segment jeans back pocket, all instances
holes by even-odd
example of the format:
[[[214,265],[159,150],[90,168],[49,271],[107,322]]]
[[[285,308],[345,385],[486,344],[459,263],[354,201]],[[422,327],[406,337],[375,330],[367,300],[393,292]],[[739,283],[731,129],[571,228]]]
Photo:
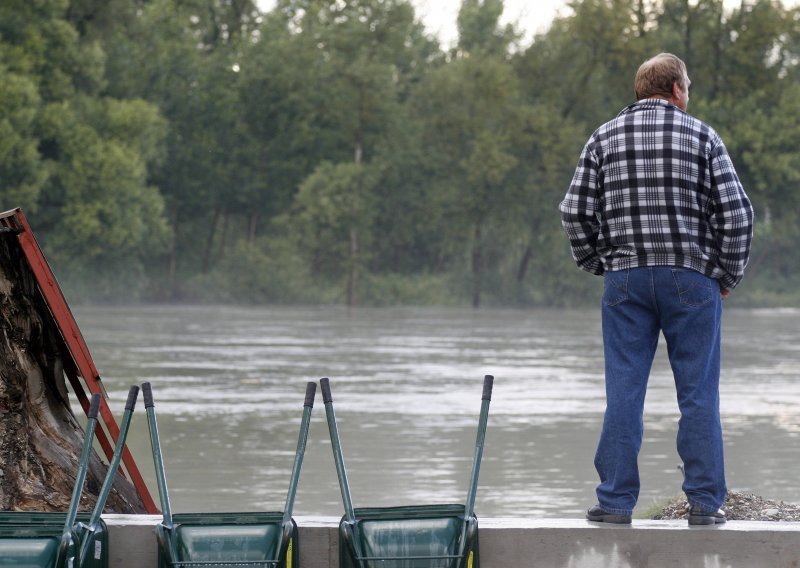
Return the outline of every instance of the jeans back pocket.
[[[681,304],[688,306],[701,306],[706,304],[713,299],[714,290],[712,285],[715,281],[701,273],[690,269],[673,269],[672,274],[676,285],[677,291]]]
[[[608,271],[604,273],[604,283],[603,304],[606,306],[615,306],[627,300],[628,296],[628,283],[629,269],[617,271]]]

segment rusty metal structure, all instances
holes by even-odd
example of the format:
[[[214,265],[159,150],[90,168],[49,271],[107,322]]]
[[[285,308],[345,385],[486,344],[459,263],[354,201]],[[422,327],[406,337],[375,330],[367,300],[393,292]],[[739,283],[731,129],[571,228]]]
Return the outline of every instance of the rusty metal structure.
[[[53,273],[21,209],[17,208],[0,214],[0,229],[14,234],[25,259],[35,278],[37,289],[47,307],[60,335],[64,368],[65,373],[84,413],[88,413],[90,406],[89,396],[98,393],[101,397],[99,413],[101,419],[94,433],[107,460],[111,460],[119,434],[119,428],[107,403],[107,394],[84,339]],[[128,478],[134,486],[147,512],[153,514],[159,511],[143,479],[132,455],[126,446],[122,455],[122,462]]]

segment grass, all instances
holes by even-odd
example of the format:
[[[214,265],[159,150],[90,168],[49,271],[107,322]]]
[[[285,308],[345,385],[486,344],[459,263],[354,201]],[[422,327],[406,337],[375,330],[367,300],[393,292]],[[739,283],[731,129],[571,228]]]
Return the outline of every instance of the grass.
[[[642,510],[638,511],[634,514],[634,518],[639,519],[645,519],[647,520],[652,519],[663,511],[667,507],[686,500],[685,496],[683,494],[654,501],[651,504]]]

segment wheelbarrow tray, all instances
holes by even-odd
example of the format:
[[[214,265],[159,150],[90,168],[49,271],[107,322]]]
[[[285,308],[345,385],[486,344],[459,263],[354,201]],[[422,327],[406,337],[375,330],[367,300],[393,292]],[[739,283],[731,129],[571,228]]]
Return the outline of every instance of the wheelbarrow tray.
[[[0,566],[13,566],[17,568],[53,568],[67,517],[67,513],[57,512],[0,512]],[[92,533],[88,535],[91,554],[81,565],[73,564],[74,568],[108,568],[108,529],[101,519]],[[85,524],[90,518],[90,513],[80,513],[77,517],[77,528],[79,532],[85,528]]]
[[[437,504],[374,508],[355,508],[356,531],[344,515],[341,521],[339,534],[340,568],[479,568],[479,558],[476,517],[472,516],[468,522],[468,531],[463,531],[465,504]],[[459,554],[461,534],[466,534],[467,541],[463,554]],[[361,546],[352,546],[356,534]],[[363,556],[359,556],[356,550],[362,551]]]
[[[286,550],[280,550],[282,534],[283,512],[225,512],[221,513],[177,513],[172,515],[173,527],[171,531],[162,523],[158,525],[159,543],[159,568],[246,566],[254,568],[298,568],[298,532],[296,524],[292,518],[292,535]],[[170,562],[164,548],[170,546],[169,539],[173,540],[173,550],[177,551],[178,561]]]

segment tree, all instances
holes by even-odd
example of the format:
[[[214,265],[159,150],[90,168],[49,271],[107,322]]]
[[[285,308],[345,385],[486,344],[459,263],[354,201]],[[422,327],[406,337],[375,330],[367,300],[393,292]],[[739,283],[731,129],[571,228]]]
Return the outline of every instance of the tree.
[[[280,30],[272,35],[283,40],[276,48],[291,60],[304,62],[306,90],[293,90],[305,94],[288,96],[274,106],[275,110],[288,107],[289,115],[300,128],[292,130],[292,141],[307,141],[306,154],[337,164],[336,172],[340,180],[353,179],[353,201],[362,204],[377,201],[362,194],[365,190],[372,191],[377,187],[375,176],[383,168],[376,164],[380,150],[402,116],[402,102],[409,89],[409,81],[415,80],[420,72],[416,56],[434,52],[431,42],[423,37],[421,25],[415,20],[413,8],[406,0],[354,0],[347,2],[320,5],[302,2],[285,2],[280,5],[286,22],[296,30],[286,39]],[[368,221],[348,222],[348,267],[347,302],[356,302],[358,277],[372,229],[369,220],[376,218],[375,207],[359,207]],[[298,84],[291,71],[278,69],[271,83],[277,87],[271,101],[286,92],[287,85]],[[261,133],[273,139],[285,140],[284,129],[268,128],[276,123],[269,112],[270,121],[262,120]],[[309,204],[302,188],[297,196],[296,205],[307,212]],[[319,168],[301,187],[318,187]],[[298,48],[290,54],[281,49],[285,43]],[[274,164],[272,171],[281,172],[280,165]],[[277,157],[285,156],[285,151],[276,150]],[[369,182],[356,172],[366,172]],[[305,111],[301,116],[295,112],[298,107]],[[354,164],[352,171],[346,167],[347,162]],[[285,67],[285,57],[277,64]],[[344,192],[344,187],[331,182]],[[290,81],[280,83],[284,77]],[[303,229],[306,233],[314,227]]]
[[[147,183],[147,168],[158,158],[151,148],[163,137],[164,125],[156,110],[140,101],[126,102],[102,96],[105,55],[98,41],[84,40],[66,18],[68,3],[63,0],[50,0],[34,3],[13,0],[0,6],[0,65],[11,78],[0,91],[3,117],[0,126],[8,135],[3,144],[9,160],[2,167],[8,169],[0,182],[10,190],[8,196],[22,201],[8,206],[26,205],[49,255],[67,281],[92,283],[112,296],[121,290],[111,283],[120,284],[120,266],[130,275],[141,267],[143,255],[157,243],[162,230],[161,195]],[[128,278],[124,289],[136,288]]]
[[[447,211],[444,229],[452,246],[468,241],[472,305],[479,307],[488,265],[491,260],[487,255],[487,231],[494,223],[498,228],[508,222],[507,215],[516,199],[520,198],[521,186],[514,182],[514,172],[519,166],[519,149],[530,143],[524,132],[525,106],[514,70],[504,52],[497,52],[498,41],[502,40],[497,21],[501,13],[496,2],[477,3],[468,1],[462,4],[461,28],[469,32],[459,44],[458,56],[448,64],[430,73],[415,94],[415,104],[425,123],[422,142],[430,158],[433,170],[430,184],[434,188],[433,204]],[[481,44],[479,38],[493,38]],[[475,26],[479,23],[486,27],[480,30]]]
[[[520,199],[526,206],[518,208],[521,223],[528,229],[524,238],[524,247],[517,264],[516,279],[521,286],[527,278],[535,255],[541,250],[547,234],[561,231],[554,205],[562,199],[574,170],[579,149],[586,142],[584,128],[568,119],[562,119],[559,114],[557,100],[548,103],[540,102],[530,106],[523,123],[528,144],[521,148],[521,172],[524,177],[520,182],[524,189]],[[547,270],[548,263],[542,263],[539,275]]]
[[[651,17],[639,1],[633,0],[584,0],[570,5],[575,13],[555,20],[549,30],[535,38],[534,43],[514,61],[524,88],[534,102],[541,102],[557,109],[561,117],[584,125],[589,132],[633,100],[633,77],[639,65],[659,49],[652,32],[642,21],[649,22]]]
[[[167,280],[162,297],[178,298],[184,293],[183,282],[195,274],[208,272],[215,261],[215,251],[224,252],[229,216],[242,213],[257,176],[260,154],[250,145],[251,135],[244,121],[247,117],[240,108],[239,77],[244,47],[254,40],[260,16],[250,0],[193,0],[186,2],[171,0],[154,0],[143,5],[131,14],[123,5],[121,23],[103,32],[109,44],[109,89],[117,97],[140,97],[157,106],[168,123],[162,159],[149,170],[151,183],[158,187],[165,202],[165,211],[169,224],[169,240],[165,257]]]
[[[291,275],[271,281],[268,298],[279,297],[280,282],[305,282],[285,298],[329,298],[344,278],[351,288],[343,297],[368,301],[381,301],[379,288],[426,281],[462,300],[537,303],[562,293],[560,258],[568,254],[553,208],[568,184],[578,152],[591,131],[633,100],[632,77],[642,61],[660,51],[672,51],[687,61],[693,82],[690,112],[713,125],[724,137],[761,219],[789,218],[795,185],[792,125],[800,54],[797,12],[774,0],[748,1],[729,9],[722,0],[578,0],[526,49],[513,26],[500,25],[503,0],[463,0],[458,17],[459,44],[447,54],[424,31],[409,0],[279,0],[271,13],[258,13],[252,0],[11,0],[0,6],[0,181],[4,197],[25,207],[69,287],[83,281],[103,298],[115,298],[122,287],[156,298],[190,298],[209,283],[225,286],[233,266],[247,283],[264,281],[257,272],[283,265]],[[338,182],[347,177],[345,165],[362,166],[370,180],[366,223],[352,223],[340,210],[335,242],[313,240],[303,248],[299,235],[314,235],[312,204],[298,193],[306,181],[320,190],[322,163],[334,164]],[[794,238],[788,232],[769,229],[777,251]],[[229,257],[246,251],[251,263]],[[218,298],[242,297],[228,290]],[[335,263],[319,256],[330,250]]]
[[[41,132],[53,149],[49,155],[50,181],[43,194],[43,201],[51,206],[36,219],[46,230],[42,240],[49,248],[50,257],[56,265],[66,267],[63,271],[68,277],[77,278],[82,273],[91,273],[90,279],[116,276],[110,269],[130,268],[148,249],[157,248],[162,229],[162,199],[156,188],[147,184],[147,160],[136,146],[145,146],[149,140],[159,140],[163,124],[153,108],[140,102],[123,103],[111,100],[97,101],[87,98],[76,98],[71,103],[53,104],[44,109],[40,118]],[[136,140],[129,125],[138,124],[142,139]],[[114,138],[115,129],[124,131],[126,138]]]
[[[276,216],[288,210],[300,184],[312,171],[325,154],[322,149],[320,127],[315,118],[320,95],[319,81],[314,70],[320,63],[314,37],[306,33],[292,32],[290,18],[285,11],[277,9],[265,17],[258,31],[258,40],[246,45],[242,53],[240,77],[237,87],[242,120],[244,127],[244,140],[238,144],[240,151],[252,152],[239,206],[248,218],[248,242],[253,243],[257,225],[264,225]]]
[[[36,124],[37,112],[41,102],[35,83],[26,75],[13,72],[0,62],[0,74],[5,78],[0,85],[0,184],[8,207],[13,204],[23,207],[32,213],[36,212],[42,188],[47,181],[48,173],[41,159],[38,149],[39,142],[36,133]],[[0,53],[7,47],[0,43]],[[0,55],[0,61],[5,60],[6,56]]]
[[[334,164],[326,162],[320,165],[310,177],[302,184],[295,201],[298,212],[297,218],[303,228],[303,245],[315,259],[314,266],[317,272],[339,275],[344,271],[347,281],[347,305],[352,306],[357,304],[358,277],[364,265],[361,246],[369,241],[370,232],[375,214],[375,205],[373,194],[376,178],[375,172],[365,164],[347,163]]]
[[[457,19],[458,36],[459,38],[457,52],[463,54],[474,54],[478,53],[504,58],[508,55],[510,46],[520,37],[513,25],[499,26],[499,20],[504,10],[504,0],[462,0]]]

